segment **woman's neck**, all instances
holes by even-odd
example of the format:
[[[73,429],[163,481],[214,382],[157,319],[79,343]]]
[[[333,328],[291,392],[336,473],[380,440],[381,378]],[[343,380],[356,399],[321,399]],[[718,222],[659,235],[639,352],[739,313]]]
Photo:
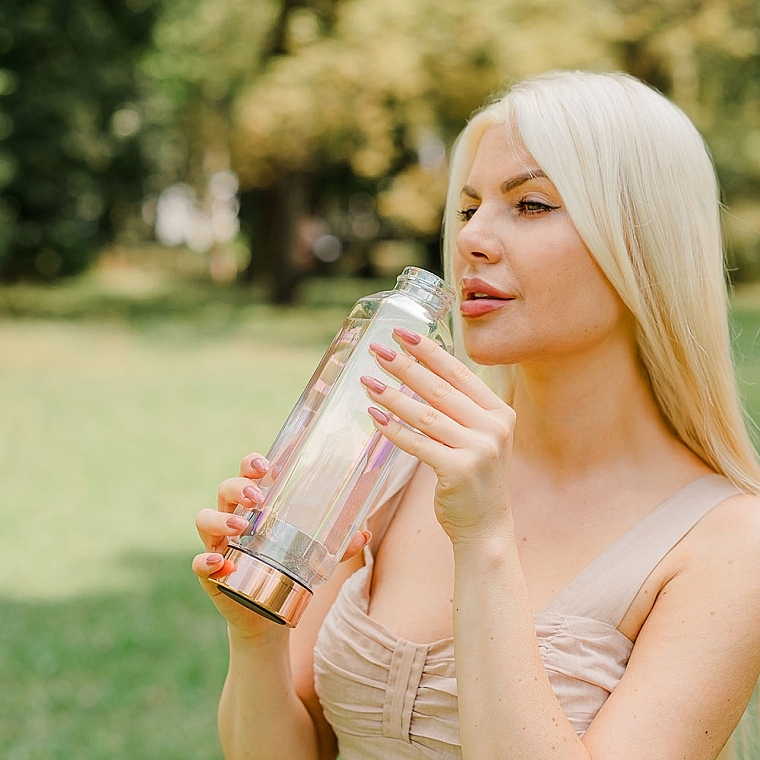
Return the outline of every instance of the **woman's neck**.
[[[670,431],[658,408],[645,373],[631,350],[618,350],[600,355],[557,359],[551,362],[518,367],[512,404],[517,414],[515,449],[516,457],[534,468],[554,473],[556,477],[582,477],[592,471],[655,461],[669,452],[673,455],[684,448]]]

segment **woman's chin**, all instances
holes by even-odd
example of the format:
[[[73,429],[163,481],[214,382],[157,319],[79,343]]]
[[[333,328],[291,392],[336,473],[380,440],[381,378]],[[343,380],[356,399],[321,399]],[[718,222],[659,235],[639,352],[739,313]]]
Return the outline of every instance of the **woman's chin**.
[[[465,339],[464,344],[465,351],[470,360],[481,366],[496,366],[514,363],[509,356],[505,355],[506,352],[496,352],[493,345],[483,345],[480,341],[472,342]]]

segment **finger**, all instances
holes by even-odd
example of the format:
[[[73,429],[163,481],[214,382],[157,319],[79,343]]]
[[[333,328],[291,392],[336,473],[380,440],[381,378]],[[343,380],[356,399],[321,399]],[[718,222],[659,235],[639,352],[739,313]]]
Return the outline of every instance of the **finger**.
[[[242,459],[239,471],[239,476],[255,479],[259,479],[264,476],[271,466],[266,458],[260,454],[255,452]]]
[[[251,510],[264,501],[265,496],[261,489],[247,477],[237,477],[225,480],[220,485],[218,491],[217,506],[220,511],[231,512],[239,505]]]
[[[230,574],[235,571],[236,567],[234,563],[225,559],[221,553],[215,552],[196,555],[192,562],[192,567],[193,571],[200,579],[205,580],[215,577],[223,577]]]
[[[487,424],[492,410],[483,407],[478,401],[471,398],[457,388],[447,379],[438,375],[424,364],[405,354],[396,352],[385,346],[373,343],[369,346],[374,353],[380,367],[394,376],[404,385],[424,399],[432,406],[440,410],[460,424],[467,427]],[[503,407],[504,403],[494,396],[496,402]],[[468,368],[460,364],[465,371],[470,372]]]
[[[357,555],[369,542],[372,534],[366,530],[357,532],[349,544],[341,559],[341,562],[348,560]]]
[[[366,388],[369,396],[374,402],[380,404],[407,424],[431,438],[453,448],[464,447],[471,439],[471,431],[455,419],[436,408],[389,386],[372,377],[362,376],[361,381]]]
[[[205,509],[200,511],[196,517],[196,528],[208,552],[217,552],[222,550],[226,547],[229,538],[240,535],[248,526],[248,521],[245,517],[209,509]]]
[[[446,464],[450,459],[452,449],[441,443],[396,421],[390,414],[374,407],[369,407],[368,412],[373,419],[376,429],[400,449],[429,465],[437,471],[441,468],[445,468]]]
[[[451,385],[485,409],[499,408],[504,402],[489,386],[468,367],[434,341],[402,327],[396,327],[393,332],[394,339],[412,356],[436,374],[448,381]]]

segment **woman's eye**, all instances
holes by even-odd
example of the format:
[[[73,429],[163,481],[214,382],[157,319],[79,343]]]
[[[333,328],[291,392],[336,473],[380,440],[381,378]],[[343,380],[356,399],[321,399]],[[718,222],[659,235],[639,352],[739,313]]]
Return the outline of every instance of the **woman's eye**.
[[[515,206],[518,212],[525,216],[532,216],[555,210],[560,207],[543,202],[525,199],[516,202]]]
[[[457,211],[457,216],[461,221],[466,222],[470,221],[474,215],[478,208],[468,208]]]

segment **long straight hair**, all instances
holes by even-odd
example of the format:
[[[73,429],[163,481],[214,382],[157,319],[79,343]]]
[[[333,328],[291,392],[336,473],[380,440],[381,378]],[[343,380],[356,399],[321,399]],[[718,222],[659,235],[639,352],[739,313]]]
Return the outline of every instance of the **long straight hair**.
[[[728,290],[720,219],[721,207],[716,173],[704,141],[685,113],[657,92],[629,75],[579,72],[553,72],[522,81],[472,118],[456,142],[452,155],[448,197],[444,219],[444,268],[451,283],[456,235],[463,225],[457,214],[460,195],[482,136],[491,126],[503,124],[509,140],[525,147],[556,187],[580,237],[635,319],[637,350],[661,413],[674,432],[699,458],[746,493],[760,494],[760,466],[750,433],[756,430],[740,398],[731,347]],[[720,760],[756,760],[760,755],[760,700],[757,687],[743,718],[721,754]],[[476,367],[497,393],[510,402],[514,385],[514,367]],[[473,365],[462,353],[459,315],[453,321],[459,357]]]

